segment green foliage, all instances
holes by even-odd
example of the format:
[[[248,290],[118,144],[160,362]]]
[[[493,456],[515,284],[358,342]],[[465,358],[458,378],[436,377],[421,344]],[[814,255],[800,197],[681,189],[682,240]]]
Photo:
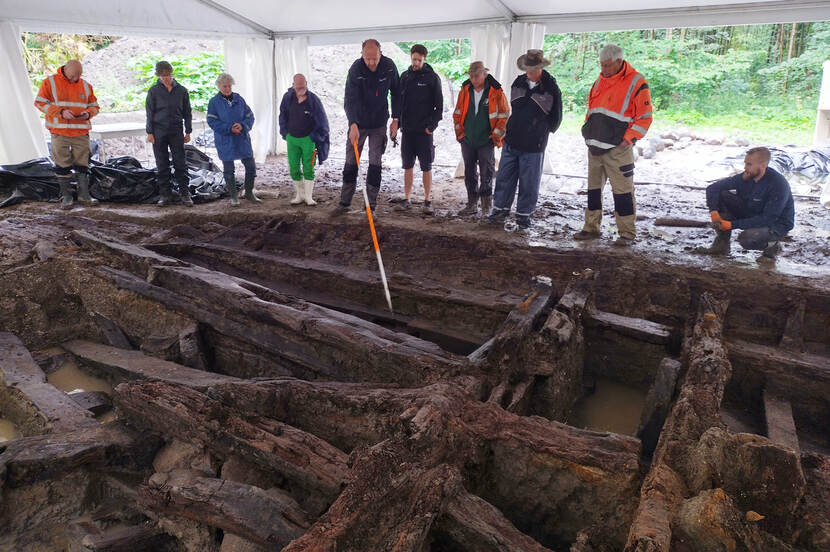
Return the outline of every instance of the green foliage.
[[[202,52],[192,56],[171,57],[167,59],[173,67],[173,76],[182,85],[188,89],[193,109],[206,112],[209,100],[217,93],[215,80],[225,69],[224,54],[215,52]],[[128,98],[128,103],[134,103],[140,99],[142,105],[146,96],[146,92],[157,80],[155,73],[155,63],[161,59],[160,53],[150,53],[127,61],[127,67],[136,72],[141,84],[138,89],[130,91]]]
[[[52,74],[68,60],[73,59],[82,59],[90,52],[104,47],[112,43],[114,37],[104,36],[92,36],[68,34],[25,33],[21,36],[24,58],[32,85],[35,92],[39,89],[41,82],[47,77]]]
[[[453,39],[451,40],[435,40],[421,42],[428,50],[427,61],[435,70],[445,76],[458,86],[467,79],[467,72],[470,64],[471,44],[469,39]],[[396,44],[407,54],[416,42],[397,42]]]

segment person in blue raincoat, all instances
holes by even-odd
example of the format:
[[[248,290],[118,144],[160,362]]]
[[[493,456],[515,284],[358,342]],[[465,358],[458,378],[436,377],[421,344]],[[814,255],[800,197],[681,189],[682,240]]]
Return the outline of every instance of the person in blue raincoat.
[[[287,90],[282,99],[279,114],[279,128],[281,136],[286,140],[290,174],[296,194],[290,203],[294,205],[302,203],[309,205],[317,205],[312,197],[315,175],[315,164],[325,162],[329,152],[329,126],[326,112],[319,98],[308,89],[306,77],[300,73],[293,76],[293,86]]]
[[[254,161],[250,135],[254,122],[253,112],[242,97],[237,93],[232,92],[232,85],[236,83],[230,74],[223,73],[216,79],[216,85],[219,91],[208,103],[207,121],[214,133],[215,145],[220,159],[223,163],[224,178],[231,198],[231,205],[235,206],[239,205],[238,194],[235,178],[234,161],[240,158],[245,169],[244,192],[244,199],[254,202],[261,201],[254,193],[253,188],[256,175],[256,166]]]

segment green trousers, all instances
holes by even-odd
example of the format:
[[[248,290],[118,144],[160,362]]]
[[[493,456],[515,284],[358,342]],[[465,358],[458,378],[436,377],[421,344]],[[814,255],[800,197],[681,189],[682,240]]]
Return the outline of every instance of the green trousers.
[[[314,167],[316,160],[316,146],[309,136],[297,138],[287,133],[286,137],[290,176],[292,180],[297,181],[303,179],[313,181],[315,177]]]

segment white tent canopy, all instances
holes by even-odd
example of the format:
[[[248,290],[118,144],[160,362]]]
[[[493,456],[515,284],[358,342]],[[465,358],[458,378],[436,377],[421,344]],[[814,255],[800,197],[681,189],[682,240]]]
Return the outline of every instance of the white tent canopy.
[[[8,24],[0,26],[0,40],[5,55],[19,57],[22,52],[6,51],[18,31],[157,36],[170,35],[202,36],[225,40],[227,70],[236,76],[237,88],[255,109],[258,131],[254,136],[255,151],[260,162],[267,152],[280,151],[282,143],[274,125],[278,103],[293,74],[308,70],[307,45],[358,42],[370,36],[382,40],[418,40],[440,38],[472,38],[474,57],[483,60],[503,83],[512,68],[510,60],[529,47],[540,47],[545,33],[811,21],[830,19],[830,0],[626,0],[588,0],[581,2],[566,0],[365,0],[358,3],[335,0],[296,1],[228,0],[131,0],[87,0],[82,3],[63,0],[0,0],[0,18]],[[21,144],[20,128],[4,124],[0,128],[0,164],[20,162],[41,154],[43,150],[31,128],[26,133],[26,144]],[[22,63],[0,64],[0,73],[12,94],[32,96]],[[5,151],[14,151],[17,158],[9,158]],[[31,153],[21,160],[22,152]]]

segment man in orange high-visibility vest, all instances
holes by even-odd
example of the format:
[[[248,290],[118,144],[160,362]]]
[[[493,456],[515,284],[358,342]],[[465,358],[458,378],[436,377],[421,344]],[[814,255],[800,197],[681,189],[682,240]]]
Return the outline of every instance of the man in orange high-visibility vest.
[[[59,179],[61,199],[60,209],[70,209],[74,203],[71,188],[72,169],[74,168],[78,187],[78,202],[89,205],[97,205],[98,201],[89,195],[89,175],[88,171],[90,151],[89,131],[91,127],[90,119],[99,113],[99,107],[91,85],[81,78],[83,70],[81,62],[74,60],[69,60],[55,74],[48,77],[42,83],[34,104],[45,115],[45,125],[52,135],[51,147],[52,159],[56,166],[56,174]]]
[[[585,212],[585,223],[583,229],[573,237],[582,240],[599,238],[602,212],[602,190],[606,181],[610,179],[614,200],[615,216],[619,237],[613,244],[621,246],[630,246],[635,240],[634,161],[633,143],[644,137],[652,121],[652,109],[650,92],[646,79],[624,60],[622,50],[618,45],[608,44],[600,52],[601,74],[590,91],[588,110],[582,133],[589,150],[588,159],[588,206]]]

